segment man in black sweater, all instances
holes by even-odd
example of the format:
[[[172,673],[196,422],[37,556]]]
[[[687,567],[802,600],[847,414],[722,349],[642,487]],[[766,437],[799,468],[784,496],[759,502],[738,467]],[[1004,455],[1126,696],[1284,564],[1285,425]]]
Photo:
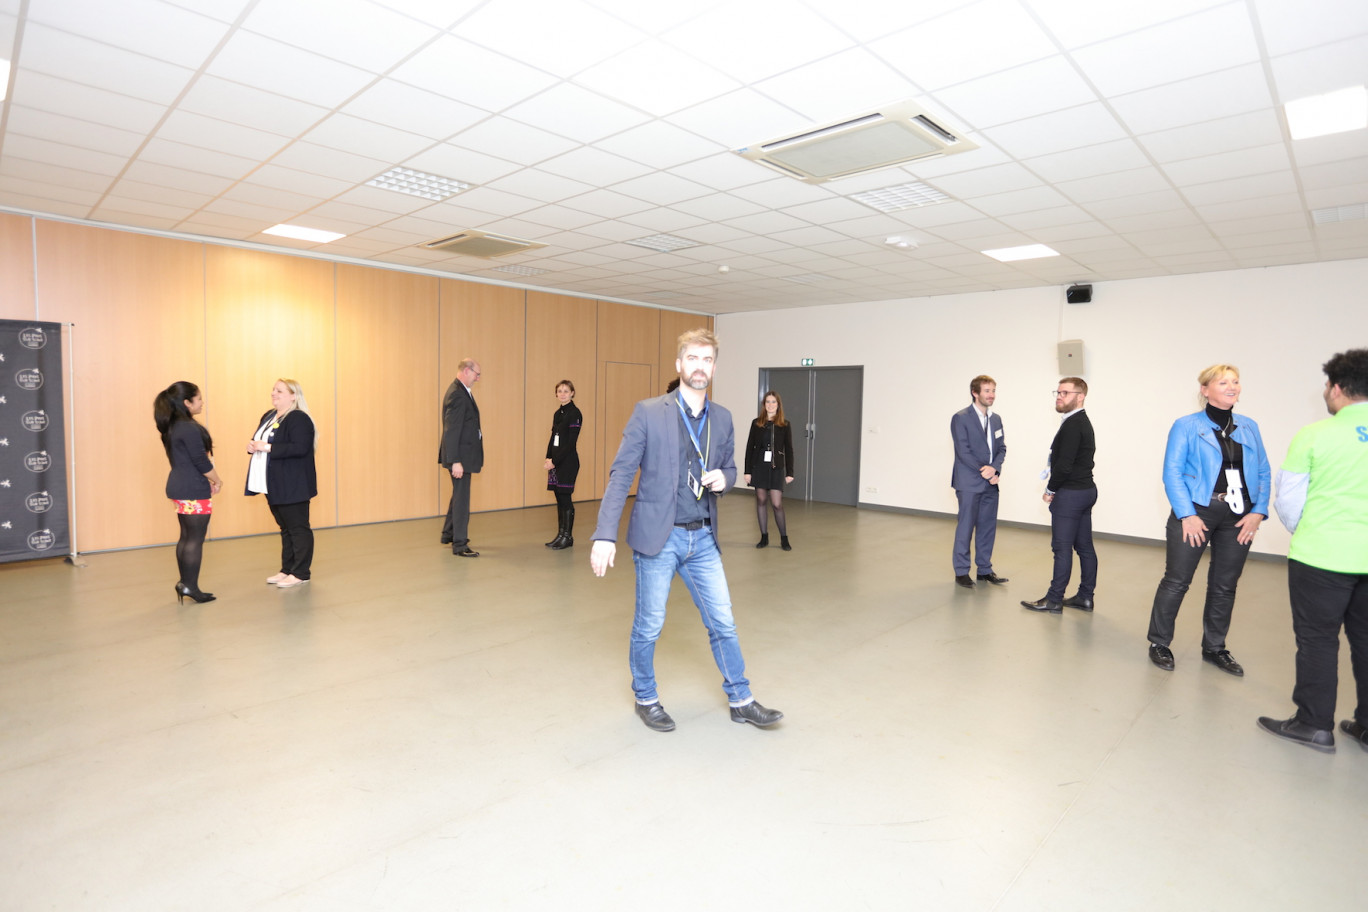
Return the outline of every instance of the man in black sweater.
[[[1065,606],[1092,612],[1097,572],[1097,559],[1092,540],[1091,511],[1097,500],[1097,490],[1093,480],[1095,445],[1094,430],[1083,408],[1088,389],[1085,381],[1077,377],[1066,377],[1059,381],[1056,391],[1056,412],[1062,415],[1061,424],[1051,445],[1049,476],[1043,500],[1050,505],[1054,566],[1052,583],[1045,597],[1033,602],[1022,601],[1023,608],[1059,614]],[[1076,595],[1066,599],[1064,594],[1070,578],[1073,551],[1079,554],[1080,583]]]

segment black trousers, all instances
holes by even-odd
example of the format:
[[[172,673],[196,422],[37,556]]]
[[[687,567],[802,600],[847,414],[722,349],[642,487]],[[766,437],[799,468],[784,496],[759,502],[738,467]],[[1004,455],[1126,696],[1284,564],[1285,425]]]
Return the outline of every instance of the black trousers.
[[[467,472],[460,478],[451,477],[453,488],[441,536],[443,540],[450,540],[454,553],[464,550],[468,546],[469,540],[468,532],[470,509],[470,495],[472,474]]]
[[[1356,683],[1357,699],[1354,716],[1360,724],[1368,725],[1368,574],[1344,574],[1317,568],[1288,559],[1288,584],[1296,646],[1296,681],[1293,693],[1297,719],[1318,729],[1333,729],[1338,681],[1339,632],[1342,625],[1349,643],[1352,668]]]
[[[1045,598],[1050,601],[1059,602],[1063,600],[1071,575],[1073,552],[1079,553],[1080,581],[1077,596],[1092,598],[1095,592],[1098,562],[1092,539],[1092,524],[1091,511],[1097,500],[1098,492],[1095,486],[1088,489],[1061,489],[1054,494],[1050,507],[1054,563],[1052,583]]]
[[[282,545],[281,571],[302,580],[310,579],[312,558],[314,550],[314,536],[310,526],[310,501],[291,504],[270,504],[270,510],[280,529]]]
[[[1236,590],[1250,546],[1238,543],[1239,530],[1235,524],[1243,517],[1232,512],[1224,502],[1213,498],[1208,505],[1194,505],[1197,515],[1207,527],[1205,543],[1194,548],[1183,540],[1181,520],[1171,512],[1166,528],[1166,567],[1154,599],[1148,635],[1150,643],[1168,646],[1172,643],[1176,618],[1183,599],[1208,543],[1211,553],[1204,610],[1202,649],[1206,652],[1217,652],[1226,648],[1226,636],[1231,622]]]

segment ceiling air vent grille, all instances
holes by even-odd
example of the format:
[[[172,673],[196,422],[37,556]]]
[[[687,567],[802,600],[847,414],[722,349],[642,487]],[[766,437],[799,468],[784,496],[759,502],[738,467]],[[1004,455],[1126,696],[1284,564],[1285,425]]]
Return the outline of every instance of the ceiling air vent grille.
[[[978,148],[974,143],[909,100],[851,118],[737,150],[737,154],[808,183],[818,183],[864,173],[908,162],[963,152]]]
[[[425,249],[437,250],[452,253],[487,258],[493,258],[543,248],[545,244],[478,230],[468,230],[450,236],[427,242],[421,245]]]

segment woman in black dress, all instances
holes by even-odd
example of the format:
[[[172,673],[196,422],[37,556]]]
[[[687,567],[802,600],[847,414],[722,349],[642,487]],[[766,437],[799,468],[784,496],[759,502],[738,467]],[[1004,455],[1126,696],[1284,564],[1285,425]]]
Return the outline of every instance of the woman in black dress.
[[[573,401],[576,389],[569,379],[558,382],[555,393],[560,405],[555,413],[544,466],[548,474],[547,489],[555,494],[558,518],[558,535],[545,546],[558,551],[573,546],[573,528],[575,513],[572,496],[580,465],[577,453],[577,442],[582,424],[582,413]]]
[[[744,481],[755,489],[757,497],[757,513],[761,537],[755,548],[766,548],[769,542],[767,501],[773,510],[783,550],[790,551],[791,547],[786,531],[785,513],[782,503],[783,486],[793,481],[791,462],[793,453],[792,428],[784,416],[781,400],[777,392],[770,391],[765,394],[758,416],[750,427],[744,466]]]
[[[208,431],[193,418],[203,411],[203,398],[198,387],[189,381],[177,381],[157,395],[154,402],[154,419],[171,467],[165,490],[166,495],[176,507],[180,530],[176,556],[180,577],[174,588],[179,602],[188,596],[198,603],[215,600],[214,594],[200,591],[198,579],[202,560],[202,549],[212,512],[212,496],[221,489],[222,483],[211,461],[212,440]]]
[[[317,495],[315,456],[316,430],[299,383],[290,379],[280,379],[274,384],[271,394],[272,408],[262,416],[256,433],[246,446],[251,455],[246,486],[246,495],[263,493],[281,532],[282,554],[280,570],[265,581],[282,589],[302,586],[310,580],[314,541],[310,523],[310,499]]]

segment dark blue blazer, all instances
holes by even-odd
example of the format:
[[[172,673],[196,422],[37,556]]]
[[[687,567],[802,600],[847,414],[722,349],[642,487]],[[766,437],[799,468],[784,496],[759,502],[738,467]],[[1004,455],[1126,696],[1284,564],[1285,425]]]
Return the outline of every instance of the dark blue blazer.
[[[460,462],[465,473],[479,473],[483,464],[483,448],[479,409],[473,398],[458,377],[451,384],[444,395],[443,408],[443,428],[439,451],[439,463],[448,470],[455,463]]]
[[[952,476],[952,486],[955,490],[965,492],[982,492],[990,487],[990,482],[979,473],[982,466],[991,465],[1000,473],[1006,451],[1005,439],[1000,416],[994,413],[989,416],[989,423],[993,437],[993,448],[990,455],[982,424],[977,411],[972,404],[952,415],[951,429],[955,458]]]
[[[621,445],[613,462],[592,539],[617,542],[619,522],[634,477],[640,469],[640,482],[628,525],[627,543],[632,550],[648,556],[656,555],[664,548],[674,526],[680,473],[679,412],[676,393],[638,402],[624,430]],[[737,473],[734,461],[734,430],[730,411],[712,401],[709,406],[711,442],[706,469],[721,469],[727,481],[723,493],[734,486]],[[703,495],[707,502],[714,538],[718,538],[718,495],[708,492]]]
[[[306,502],[317,495],[315,455],[315,427],[310,415],[298,409],[293,409],[279,422],[279,427],[268,431],[265,440],[271,444],[271,450],[267,455],[266,481],[267,487],[266,499],[272,506]],[[258,421],[258,427],[276,412],[270,408]],[[256,492],[244,490],[249,497]]]

